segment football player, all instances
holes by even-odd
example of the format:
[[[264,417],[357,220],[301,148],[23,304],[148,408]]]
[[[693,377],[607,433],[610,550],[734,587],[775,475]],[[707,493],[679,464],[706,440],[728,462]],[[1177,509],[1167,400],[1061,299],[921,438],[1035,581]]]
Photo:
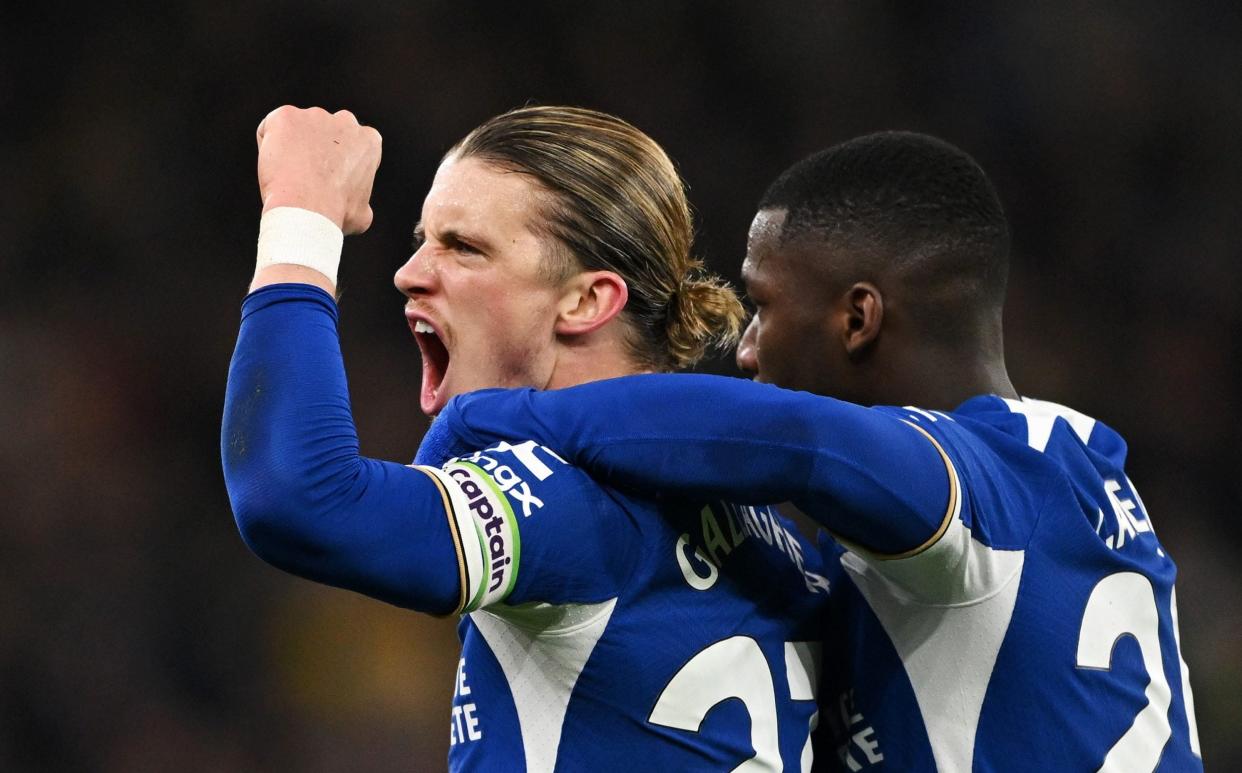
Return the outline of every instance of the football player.
[[[1031,770],[1181,771],[1202,769],[1188,670],[1180,654],[1173,561],[1160,544],[1149,514],[1125,471],[1126,443],[1113,428],[1062,405],[1020,396],[1006,374],[1001,323],[1009,256],[1009,229],[996,193],[979,165],[962,150],[929,135],[886,131],[839,144],[794,164],[769,187],[753,220],[742,274],[755,309],[736,360],[758,383],[712,376],[635,376],[548,393],[484,392],[451,402],[428,442],[486,442],[496,425],[535,438],[606,482],[669,496],[726,497],[746,503],[791,501],[831,533],[824,552],[849,578],[835,626],[826,633],[836,649],[822,699],[839,763],[847,770]]]
[[[601,486],[553,452],[523,436],[509,435],[445,460],[426,447],[412,466],[360,457],[338,338],[335,278],[344,234],[365,232],[371,221],[370,193],[380,154],[380,136],[349,113],[287,107],[269,113],[258,129],[259,180],[263,203],[257,265],[229,374],[221,441],[226,484],[240,534],[259,557],[286,571],[427,613],[460,616],[462,647],[451,710],[451,770],[690,770],[807,770],[816,715],[818,643],[830,590],[816,549],[770,509],[684,499],[662,501]],[[394,278],[405,298],[404,317],[423,355],[420,407],[436,415],[453,395],[488,386],[563,387],[599,378],[687,367],[715,343],[736,343],[745,315],[737,296],[691,256],[692,224],[682,182],[664,151],[646,135],[614,116],[577,108],[530,107],[498,115],[473,131],[446,154],[423,204],[414,253]]]

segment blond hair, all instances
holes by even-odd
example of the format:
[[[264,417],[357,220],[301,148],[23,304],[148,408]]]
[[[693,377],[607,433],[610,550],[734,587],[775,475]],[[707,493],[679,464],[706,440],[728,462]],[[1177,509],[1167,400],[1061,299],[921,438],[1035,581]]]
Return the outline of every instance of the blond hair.
[[[629,299],[622,315],[631,330],[630,351],[639,364],[658,370],[691,367],[711,349],[726,350],[736,346],[746,314],[735,292],[724,280],[705,271],[702,262],[692,257],[693,224],[684,184],[671,160],[655,141],[627,122],[606,113],[576,107],[532,106],[505,112],[480,125],[446,154],[476,158],[535,179],[552,195],[545,222],[537,224],[559,247],[546,256],[549,279],[561,280],[581,270],[610,270],[621,276],[628,285]]]

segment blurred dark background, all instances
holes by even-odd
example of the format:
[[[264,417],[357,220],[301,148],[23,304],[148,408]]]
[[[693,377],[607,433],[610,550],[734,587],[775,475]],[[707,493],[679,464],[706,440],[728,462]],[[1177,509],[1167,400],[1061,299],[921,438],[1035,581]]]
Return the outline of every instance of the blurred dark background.
[[[351,109],[386,137],[371,233],[348,241],[341,276],[344,350],[365,454],[409,461],[427,424],[416,406],[420,363],[391,284],[440,154],[486,117],[526,102],[580,104],[620,114],[658,139],[683,169],[698,216],[700,252],[715,269],[736,280],[754,203],[773,176],[806,153],[870,130],[905,128],[938,134],[972,153],[992,177],[1012,218],[1016,246],[1006,333],[1012,377],[1022,393],[1071,405],[1116,427],[1130,440],[1130,469],[1165,545],[1178,562],[1182,637],[1208,770],[1242,769],[1242,617],[1239,425],[1242,225],[1242,12],[1237,4],[985,3],[943,12],[908,3],[354,3],[332,0],[244,4],[199,1],[80,6],[6,3],[0,13],[0,513],[0,769],[98,771],[400,771],[444,769],[456,643],[452,625],[283,575],[249,554],[235,531],[220,472],[218,436],[227,367],[253,259],[259,211],[253,131],[267,111],[284,103]],[[704,369],[737,374],[724,358]]]

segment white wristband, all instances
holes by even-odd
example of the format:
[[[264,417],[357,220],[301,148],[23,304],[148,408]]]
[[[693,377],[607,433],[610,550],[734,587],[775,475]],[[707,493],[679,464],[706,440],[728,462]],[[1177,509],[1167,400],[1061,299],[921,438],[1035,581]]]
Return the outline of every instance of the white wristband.
[[[257,249],[256,271],[275,264],[292,264],[304,266],[322,273],[335,285],[343,244],[343,232],[335,223],[319,213],[295,207],[276,207],[264,213],[261,217]]]

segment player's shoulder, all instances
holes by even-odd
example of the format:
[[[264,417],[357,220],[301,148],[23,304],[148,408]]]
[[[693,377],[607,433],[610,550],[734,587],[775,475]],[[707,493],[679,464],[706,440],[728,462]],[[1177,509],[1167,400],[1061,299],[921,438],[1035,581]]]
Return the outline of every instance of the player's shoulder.
[[[929,439],[957,467],[978,468],[983,472],[997,473],[1016,463],[1020,465],[1037,459],[1027,445],[1020,427],[1021,417],[1003,409],[1004,403],[999,397],[970,400],[952,412],[915,406],[877,406],[875,409],[907,424]],[[961,469],[960,473],[971,473],[977,470]]]
[[[482,450],[460,454],[437,466],[415,465],[438,482],[456,539],[467,591],[461,611],[485,608],[504,601],[518,603],[534,600],[555,603],[589,601],[612,594],[632,560],[636,533],[629,513],[595,480],[548,448],[532,440],[500,442]],[[584,585],[582,578],[593,579]]]
[[[951,411],[934,410],[913,406],[880,406],[876,408],[920,429],[945,445],[950,455],[969,452],[981,462],[1002,466],[1013,465],[1024,469],[1033,465],[1055,467],[1067,453],[1077,449],[1106,460],[1120,467],[1124,465],[1126,446],[1121,436],[1109,427],[1093,418],[1061,404],[1028,398],[1004,398],[993,395],[981,395],[969,399]]]
[[[1085,460],[1094,468],[1122,470],[1126,465],[1127,446],[1122,436],[1111,427],[1091,416],[1060,403],[1027,397],[1009,398],[987,395],[969,399],[949,414],[961,434],[988,446],[1003,459],[1039,458],[1064,471],[1072,472],[1076,463]]]
[[[436,473],[441,477],[449,479],[461,493],[475,501],[492,503],[494,509],[510,512],[524,531],[559,531],[582,537],[622,523],[631,528],[638,511],[643,510],[643,500],[625,496],[591,476],[587,471],[568,462],[553,450],[533,440],[502,440],[484,449],[460,454],[443,464]]]
[[[604,497],[600,486],[582,470],[568,463],[554,451],[532,440],[502,441],[484,449],[456,456],[442,466],[445,472],[461,481],[474,479],[483,483],[496,495],[504,495],[527,519],[548,508],[548,502],[560,499],[575,499],[582,502],[593,502]]]
[[[1070,491],[1063,483],[1064,472],[1059,462],[1029,445],[1024,415],[1013,411],[1004,399],[993,396],[983,396],[970,399],[950,412],[911,406],[885,406],[876,408],[914,428],[936,446],[948,470],[960,507],[960,518],[976,538],[993,547],[1015,548],[1026,544],[1049,495],[1056,491]]]
[[[917,427],[936,440],[957,467],[966,484],[983,479],[1002,485],[1008,497],[1025,490],[1029,498],[1040,499],[1059,480],[1071,486],[1094,482],[1099,478],[1124,477],[1127,448],[1122,436],[1106,424],[1084,413],[1059,403],[1026,397],[1016,398],[983,395],[971,398],[951,411],[927,410],[911,406],[882,408],[887,412]]]

